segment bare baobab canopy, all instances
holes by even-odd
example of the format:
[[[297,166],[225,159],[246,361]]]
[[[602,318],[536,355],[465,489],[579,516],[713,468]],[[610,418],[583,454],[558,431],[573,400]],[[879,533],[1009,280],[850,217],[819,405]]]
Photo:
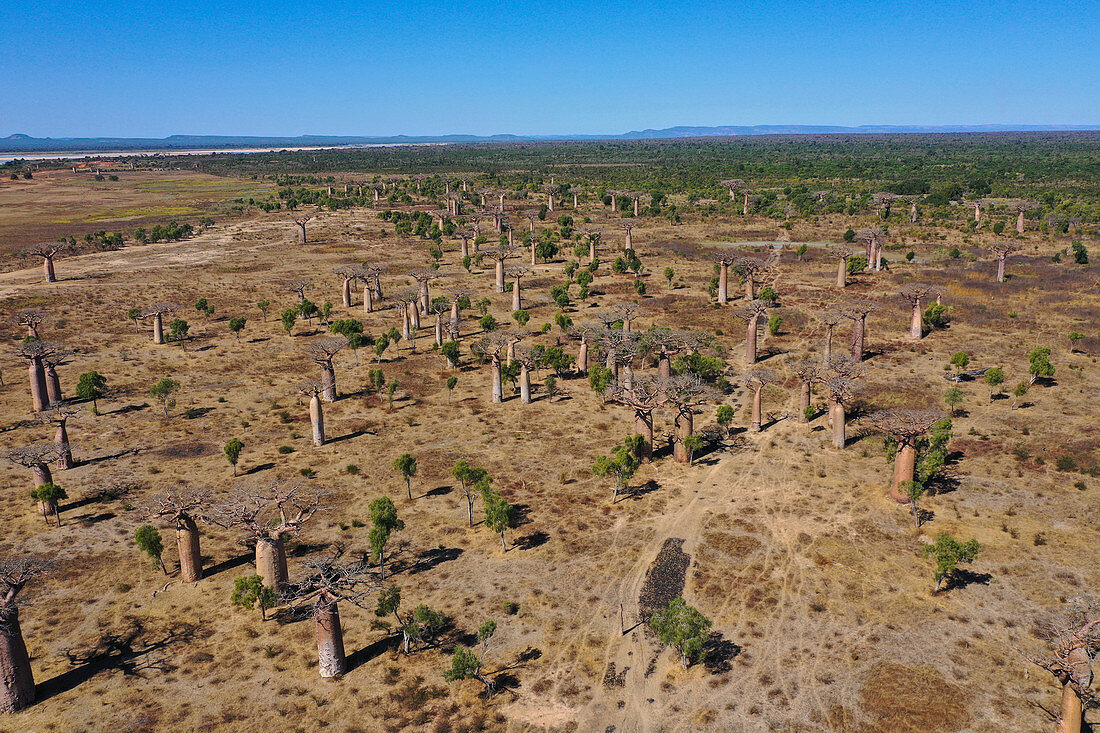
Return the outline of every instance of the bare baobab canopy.
[[[202,518],[205,512],[210,508],[213,493],[209,488],[197,487],[184,484],[168,487],[151,497],[148,503],[142,510],[142,516],[146,518],[163,517],[175,519],[185,516],[195,519]]]
[[[988,249],[995,254],[1001,256],[1005,256],[1019,249],[1018,245],[1011,242],[1001,241],[988,245]]]
[[[693,331],[662,328],[653,328],[642,333],[640,337],[643,349],[647,352],[664,354],[669,355],[683,351],[697,351],[705,346],[709,339],[708,334]]]
[[[1070,685],[1083,702],[1094,705],[1097,701],[1097,694],[1092,688],[1091,657],[1100,646],[1100,599],[1092,597],[1078,597],[1070,599],[1063,607],[1047,613],[1036,622],[1034,635],[1047,644],[1047,654],[1028,657],[1030,661],[1042,667],[1056,676],[1063,684]]]
[[[511,265],[505,269],[505,275],[510,278],[517,279],[522,278],[530,272],[530,268],[522,265]]]
[[[296,389],[299,394],[311,397],[321,395],[324,391],[326,387],[324,381],[318,378],[308,378],[297,382]]]
[[[940,288],[930,285],[918,283],[911,283],[904,285],[900,292],[901,296],[912,303],[916,303],[928,297],[936,294],[940,292]]]
[[[72,249],[72,245],[67,242],[57,242],[49,242],[41,243],[29,246],[22,251],[26,256],[39,256],[47,258],[52,258],[62,254],[66,254]]]
[[[162,302],[147,307],[141,311],[139,318],[146,319],[158,315],[166,315],[180,311],[180,305],[169,302]]]
[[[55,563],[48,559],[36,557],[0,558],[0,608],[8,608],[12,606],[18,593],[33,579],[46,575],[54,569]]]
[[[675,375],[664,381],[665,393],[667,400],[682,410],[709,402],[719,397],[719,391],[707,383],[699,376],[688,371],[679,375]]]
[[[751,369],[744,374],[743,378],[745,383],[752,388],[756,388],[761,387],[781,381],[779,374],[771,369],[759,367]]]
[[[55,461],[60,456],[61,447],[54,443],[44,443],[19,447],[9,449],[5,455],[8,460],[15,464],[30,468]]]
[[[855,300],[843,304],[839,309],[840,314],[844,317],[853,320],[861,319],[878,308],[878,303],[868,300]]]
[[[327,337],[314,340],[305,347],[305,353],[309,359],[319,364],[328,364],[338,352],[348,345],[348,338],[341,336],[336,337]]]
[[[406,275],[421,283],[427,282],[437,278],[442,277],[442,274],[435,270],[428,268],[423,268],[410,271]]]
[[[31,328],[37,328],[37,326],[49,319],[49,314],[45,311],[37,309],[25,309],[17,312],[14,316],[12,320],[14,324]]]
[[[287,292],[294,292],[302,294],[307,287],[312,284],[312,280],[308,278],[293,278],[284,282],[281,289]]]
[[[500,358],[502,352],[515,342],[514,338],[511,334],[501,331],[493,331],[488,334],[472,345],[471,349],[475,353],[490,357]]]
[[[943,418],[943,414],[936,410],[909,408],[892,408],[881,410],[868,415],[867,421],[876,428],[897,438],[912,440],[928,432],[935,424],[939,420]]]
[[[855,250],[843,244],[833,244],[828,247],[829,252],[834,256],[840,259],[846,260],[855,255]]]
[[[284,599],[293,606],[315,600],[319,605],[340,601],[348,602],[361,608],[367,608],[366,599],[378,593],[383,586],[373,580],[369,572],[369,565],[364,562],[340,564],[337,557],[325,559],[310,558],[302,561],[299,567],[304,573],[302,579],[284,589],[282,593]]]
[[[609,401],[616,402],[638,410],[652,410],[667,402],[668,380],[650,375],[643,375],[635,378],[629,387],[620,382],[609,389],[606,396]]]
[[[230,497],[211,509],[208,520],[223,527],[240,529],[252,537],[277,537],[283,533],[298,533],[304,524],[319,512],[324,511],[327,491],[281,480],[275,480],[264,485],[239,489]]]
[[[755,317],[763,315],[772,305],[769,301],[765,301],[760,299],[757,299],[750,302],[734,313],[743,320],[750,320]]]

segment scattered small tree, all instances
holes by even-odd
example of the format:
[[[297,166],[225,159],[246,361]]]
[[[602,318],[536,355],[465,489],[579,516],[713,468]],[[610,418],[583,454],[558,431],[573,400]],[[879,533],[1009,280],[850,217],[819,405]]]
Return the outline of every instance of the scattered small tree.
[[[177,381],[167,377],[160,380],[150,388],[150,396],[159,401],[162,405],[165,417],[167,418],[169,409],[175,406],[175,399],[173,395],[180,385]]]
[[[618,495],[626,486],[630,479],[634,476],[640,465],[640,460],[636,457],[628,444],[624,443],[616,448],[610,456],[604,455],[597,458],[592,470],[593,474],[600,477],[613,477],[615,481],[613,493],[613,503],[617,502]]]
[[[484,518],[485,526],[500,536],[503,551],[507,552],[507,546],[505,536],[505,531],[515,526],[515,507],[505,500],[501,495],[484,483],[482,491],[484,506]]]
[[[962,390],[957,387],[950,387],[945,393],[944,400],[950,410],[953,417],[957,412],[956,408],[963,402],[965,395]]]
[[[245,446],[238,438],[232,438],[224,447],[224,452],[227,460],[233,468],[234,477],[237,475],[237,466],[240,455]]]
[[[465,679],[476,679],[484,684],[486,696],[491,697],[495,692],[495,682],[484,674],[482,670],[484,658],[488,650],[490,641],[495,633],[497,627],[495,622],[487,621],[478,629],[478,639],[482,646],[482,651],[479,657],[465,647],[457,647],[453,655],[451,667],[443,673],[444,679],[449,682]]]
[[[186,352],[186,342],[189,337],[189,324],[183,319],[175,318],[169,324],[169,340],[180,343],[182,349]]]
[[[146,524],[139,527],[135,532],[135,542],[138,548],[152,559],[155,567],[159,566],[162,571],[167,575],[167,571],[162,559],[163,547],[162,538],[158,529],[154,526],[150,524]]]
[[[368,537],[371,550],[371,560],[379,564],[381,579],[385,580],[385,548],[392,533],[404,529],[404,522],[397,517],[396,508],[389,497],[378,497],[370,503],[370,513],[372,524]]]
[[[247,320],[245,317],[235,317],[229,319],[228,326],[230,330],[239,342],[241,332],[244,330]]]
[[[933,574],[935,582],[933,593],[937,593],[946,579],[949,583],[957,571],[959,562],[972,563],[982,547],[975,538],[962,544],[947,533],[940,533],[932,545],[926,545],[923,550],[924,556],[933,556],[936,562],[936,566]]]
[[[684,670],[694,663],[703,661],[705,654],[705,644],[712,622],[697,609],[687,604],[682,597],[678,597],[669,602],[667,607],[656,612],[649,618],[649,624],[662,643],[674,647],[679,654]]]
[[[97,400],[105,396],[107,391],[107,378],[94,371],[89,371],[81,374],[76,389],[76,394],[80,399],[89,400],[93,402],[92,415],[98,415],[98,411]]]
[[[37,487],[30,492],[30,497],[39,503],[44,518],[48,525],[48,514],[53,513],[57,526],[61,527],[61,522],[59,514],[59,502],[64,499],[68,498],[67,493],[64,488],[51,482],[47,482]]]
[[[411,478],[415,476],[417,471],[417,464],[416,459],[406,452],[393,460],[392,465],[394,470],[401,473],[407,485],[408,498],[412,500],[411,489]]]
[[[264,579],[259,575],[251,575],[237,578],[234,583],[234,588],[231,595],[231,601],[235,605],[251,610],[258,605],[261,613],[261,620],[266,621],[266,612],[277,604],[277,595],[274,589],[264,584]]]
[[[1005,379],[1005,375],[1002,369],[995,367],[987,370],[983,378],[985,382],[989,387],[989,399],[991,403],[994,395],[994,390],[1004,383]]]
[[[1033,385],[1039,378],[1048,378],[1054,376],[1055,372],[1055,368],[1050,361],[1051,349],[1046,347],[1037,347],[1030,352],[1029,357],[1029,385]]]
[[[267,315],[271,304],[269,300],[263,299],[258,302],[257,306],[261,311],[263,319],[266,322]]]

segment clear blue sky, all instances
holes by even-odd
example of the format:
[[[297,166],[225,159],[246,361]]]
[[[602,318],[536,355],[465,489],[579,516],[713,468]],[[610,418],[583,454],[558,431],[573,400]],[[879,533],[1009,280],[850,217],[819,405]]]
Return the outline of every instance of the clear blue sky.
[[[256,2],[150,2],[8,0],[0,5],[0,23],[7,41],[0,62],[0,136],[18,132],[39,136],[163,136],[176,133],[245,135],[509,133],[524,134],[609,133],[677,125],[768,124],[1100,124],[1100,2],[907,1],[851,2],[551,2],[328,2],[272,0]]]

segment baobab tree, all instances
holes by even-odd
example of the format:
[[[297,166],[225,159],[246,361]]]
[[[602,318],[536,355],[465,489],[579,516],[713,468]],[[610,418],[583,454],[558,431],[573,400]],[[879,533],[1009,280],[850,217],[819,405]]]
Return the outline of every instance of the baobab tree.
[[[240,490],[225,503],[212,509],[208,516],[211,521],[223,527],[242,531],[255,546],[255,561],[257,572],[263,580],[264,585],[280,592],[287,586],[288,576],[284,538],[299,533],[305,524],[323,508],[324,492],[277,480],[263,487]]]
[[[897,443],[897,451],[894,461],[894,472],[890,490],[892,498],[899,503],[909,503],[910,499],[904,487],[914,479],[918,449],[917,445],[920,439],[931,430],[935,423],[943,417],[939,412],[933,410],[906,408],[892,408],[873,413],[867,417],[869,423],[878,429],[890,435]]]
[[[164,319],[166,315],[170,315],[176,313],[180,309],[178,305],[166,302],[156,304],[145,309],[139,314],[138,318],[142,320],[152,319],[153,329],[153,343],[157,345],[162,345],[165,343],[164,334]]]
[[[463,259],[470,256],[469,244],[472,239],[476,239],[478,235],[475,231],[467,228],[456,229],[455,233],[461,240],[460,255]]]
[[[530,272],[530,268],[522,265],[514,265],[508,267],[505,272],[505,276],[513,280],[512,301],[512,312],[522,310],[521,279]]]
[[[520,398],[522,404],[529,404],[532,402],[531,395],[531,387],[530,372],[538,366],[538,354],[528,347],[517,347],[515,350],[514,359],[519,365],[519,378]]]
[[[851,248],[844,245],[833,245],[829,247],[830,253],[838,259],[838,264],[836,284],[838,289],[845,289],[847,282],[847,267],[848,261],[855,253]]]
[[[611,304],[607,309],[607,313],[618,321],[622,321],[622,329],[625,334],[631,333],[631,322],[637,318],[639,306],[635,303],[625,302]]]
[[[909,214],[909,223],[917,223],[919,216],[919,211],[916,203],[922,198],[919,194],[902,197],[910,203]]]
[[[72,453],[72,449],[67,432],[67,423],[70,418],[77,414],[78,410],[74,406],[58,401],[50,403],[49,410],[41,413],[41,419],[44,423],[56,426],[54,443],[57,449],[57,458],[56,465],[59,470],[68,470],[75,466]]]
[[[27,328],[27,338],[36,340],[40,338],[38,330],[39,326],[49,318],[48,314],[44,311],[36,309],[25,309],[17,312],[12,320],[13,324]]]
[[[706,342],[706,335],[691,331],[660,328],[654,328],[641,334],[641,346],[643,351],[657,357],[658,376],[667,380],[672,376],[671,369],[672,358],[678,354],[686,351],[693,352],[702,348]]]
[[[51,283],[57,282],[55,271],[54,262],[57,257],[67,254],[71,251],[71,245],[66,242],[52,242],[48,243],[43,243],[31,246],[23,250],[24,255],[29,256],[38,256],[43,258],[43,269],[46,282]]]
[[[449,312],[450,306],[448,299],[444,297],[439,297],[431,300],[431,311],[435,317],[434,329],[435,343],[436,347],[441,347],[444,342],[444,314]]]
[[[919,341],[923,336],[923,313],[921,309],[922,300],[934,295],[939,291],[934,286],[912,283],[904,286],[899,294],[910,303],[911,311],[910,327],[908,337],[912,340]]]
[[[1094,598],[1073,598],[1062,608],[1048,614],[1037,623],[1036,635],[1047,644],[1048,653],[1040,656],[1029,656],[1028,660],[1053,674],[1062,687],[1060,711],[1055,724],[1055,733],[1081,733],[1083,726],[1083,710],[1085,706],[1095,707],[1100,701],[1093,687],[1092,658],[1100,648],[1100,601]]]
[[[44,359],[52,354],[53,346],[49,342],[39,341],[22,342],[16,347],[15,354],[27,361],[30,390],[33,410],[37,413],[47,409],[49,402]]]
[[[304,290],[312,284],[312,280],[308,278],[293,278],[284,282],[280,289],[285,292],[292,292],[297,294],[299,303],[303,303],[305,300]]]
[[[751,301],[756,298],[755,291],[755,287],[758,281],[758,276],[765,269],[766,265],[764,261],[757,258],[749,257],[741,257],[736,262],[735,268],[744,279],[745,295],[745,301]]]
[[[501,370],[502,358],[507,349],[514,346],[513,338],[510,334],[500,331],[492,331],[472,346],[474,353],[490,360],[491,374],[491,403],[503,403],[503,390]]]
[[[54,566],[51,562],[35,558],[0,559],[0,713],[15,713],[25,708],[35,701],[36,692],[30,660],[20,626],[19,613],[16,598],[28,583],[49,573]]]
[[[766,313],[770,305],[767,301],[759,300],[753,300],[738,312],[738,317],[746,321],[747,327],[746,332],[745,365],[755,364],[757,360],[757,338],[760,320]]]
[[[1019,234],[1024,234],[1026,229],[1025,222],[1025,213],[1033,209],[1037,208],[1038,205],[1032,202],[1024,201],[1016,201],[1009,208],[1017,213],[1016,229]]]
[[[341,290],[343,307],[348,308],[352,307],[352,287],[355,280],[363,277],[363,271],[361,267],[357,265],[345,265],[334,269],[334,273],[338,275],[342,281],[342,286]]]
[[[509,342],[506,351],[506,364],[515,361],[516,347],[525,337],[529,335],[527,331],[517,328],[509,328],[501,332],[508,337]]]
[[[402,338],[408,343],[411,350],[415,351],[415,331],[419,326],[418,308],[419,290],[415,288],[405,288],[396,292],[392,297],[396,308],[401,312],[402,320]]]
[[[321,446],[325,444],[326,440],[322,400],[325,389],[325,382],[320,379],[307,379],[297,385],[298,394],[309,397],[309,409],[312,431],[313,441],[316,446]]]
[[[640,343],[638,338],[620,330],[605,327],[600,333],[599,342],[605,357],[605,367],[609,369],[622,386],[628,389],[632,387],[633,377],[632,365],[641,353]]]
[[[846,422],[847,418],[846,407],[851,402],[857,379],[863,375],[864,369],[863,364],[855,361],[846,355],[836,355],[828,359],[816,373],[815,380],[825,388],[828,394],[828,412],[832,430],[832,441],[835,448],[842,449],[846,446]]]
[[[644,375],[632,380],[631,384],[620,383],[608,390],[607,400],[629,407],[634,410],[635,422],[635,434],[642,436],[643,440],[638,457],[641,462],[646,463],[651,462],[653,446],[653,412],[667,401],[667,381],[648,375]]]
[[[460,311],[464,303],[468,305],[472,292],[466,288],[462,287],[458,287],[451,290],[450,297],[451,306],[450,325],[451,332],[454,336],[452,340],[458,340],[460,337]]]
[[[673,454],[676,461],[682,463],[690,463],[692,452],[688,445],[688,440],[693,434],[694,416],[697,407],[717,398],[717,391],[708,385],[697,374],[685,373],[669,378],[659,378],[665,390],[666,399],[675,409]]]
[[[342,676],[348,669],[338,605],[342,601],[366,609],[365,599],[378,591],[379,587],[370,579],[368,566],[364,563],[340,564],[334,559],[317,560],[307,559],[301,563],[301,568],[307,575],[299,582],[288,586],[282,595],[292,607],[312,602],[318,652],[318,668],[321,678],[332,678]]]
[[[1005,269],[1007,257],[1019,248],[1014,244],[1009,242],[998,242],[991,244],[988,248],[997,258],[997,283],[1003,283],[1005,278]]]
[[[553,212],[554,210],[554,203],[555,195],[560,191],[560,186],[552,182],[543,186],[543,190],[547,195],[547,203],[548,211]]]
[[[764,388],[779,381],[778,375],[773,370],[762,368],[754,368],[745,374],[744,379],[745,384],[753,391],[753,398],[750,425],[750,430],[759,433],[762,429],[762,393]]]
[[[63,401],[63,395],[57,370],[58,366],[66,365],[74,352],[55,342],[40,342],[44,345],[42,360],[48,401],[51,403]]]
[[[791,369],[800,381],[799,418],[801,422],[809,422],[808,412],[812,399],[812,385],[819,377],[819,365],[815,362],[805,359],[793,364]]]
[[[185,582],[196,582],[203,577],[202,555],[200,549],[200,534],[197,521],[202,520],[210,506],[212,494],[210,490],[183,485],[167,488],[153,497],[143,512],[146,519],[160,518],[172,523],[175,529],[179,559],[180,579]]]
[[[584,236],[586,237],[589,248],[589,263],[590,265],[596,261],[598,248],[602,234],[602,230],[598,228],[589,228],[584,231]]]
[[[726,252],[716,256],[715,260],[719,267],[719,272],[717,294],[717,302],[725,305],[728,301],[728,288],[729,268],[741,258],[735,253]]]
[[[856,239],[864,244],[865,254],[868,262],[868,266],[876,270],[881,270],[881,253],[885,238],[885,230],[876,226],[865,229],[861,229],[856,235]]]
[[[307,243],[306,224],[314,218],[312,215],[305,215],[294,218],[294,223],[298,226],[299,232],[299,243],[303,244]]]
[[[625,239],[624,250],[634,250],[632,235],[632,230],[637,226],[634,222],[627,220],[619,223],[617,226],[625,232]]]
[[[872,200],[875,206],[879,208],[881,218],[884,220],[889,218],[892,204],[899,197],[891,192],[879,192],[872,195]]]
[[[579,326],[572,328],[569,332],[570,336],[579,340],[578,355],[576,361],[576,366],[578,374],[586,374],[588,371],[589,357],[589,350],[591,345],[598,342],[598,338],[599,332],[593,326]]]
[[[348,339],[342,336],[319,338],[305,347],[305,353],[309,359],[320,366],[322,371],[323,393],[324,400],[328,402],[334,402],[337,398],[336,380],[333,359],[337,353],[348,345]]]
[[[505,292],[504,262],[515,255],[516,247],[510,244],[499,244],[499,245],[487,251],[486,256],[495,263],[496,292],[501,293]]]
[[[851,344],[851,353],[853,360],[862,361],[864,357],[866,333],[866,319],[869,313],[877,309],[877,304],[871,301],[859,300],[845,304],[839,310],[840,314],[853,322]]]
[[[843,318],[841,314],[832,310],[827,310],[820,314],[818,318],[826,328],[826,338],[823,353],[822,364],[827,363],[832,355],[832,347],[833,335],[835,328]]]
[[[428,268],[424,268],[411,271],[407,274],[418,282],[418,304],[420,315],[428,315],[430,312],[430,305],[431,301],[429,287],[429,282],[434,279],[440,277],[440,272]],[[416,327],[419,327],[419,323],[416,323]]]
[[[745,183],[743,179],[727,179],[720,182],[720,183],[729,190],[731,202],[736,202],[738,191],[742,189]]]
[[[9,449],[5,457],[12,463],[31,469],[33,476],[35,489],[52,482],[52,474],[49,467],[49,463],[55,463],[58,458],[58,449],[56,444],[48,443],[37,444]]]
[[[362,267],[364,274],[364,300],[366,300],[367,286],[373,283],[373,295],[378,301],[382,301],[384,298],[382,291],[380,277],[381,273],[385,271],[386,267],[382,264],[363,262]]]

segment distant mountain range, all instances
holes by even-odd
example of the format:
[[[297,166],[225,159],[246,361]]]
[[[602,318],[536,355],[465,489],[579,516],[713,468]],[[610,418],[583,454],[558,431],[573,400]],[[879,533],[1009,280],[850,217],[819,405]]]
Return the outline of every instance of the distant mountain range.
[[[648,129],[608,135],[519,135],[503,134],[483,136],[458,134],[434,136],[337,136],[327,135],[275,136],[175,135],[164,138],[37,138],[17,133],[0,140],[0,153],[84,153],[140,151],[225,150],[248,148],[284,148],[424,144],[591,140],[629,140],[761,135],[879,134],[1050,131],[1079,131],[1100,130],[1100,125],[866,125],[854,127],[823,125],[756,125],[752,126],[679,126],[662,129]]]

